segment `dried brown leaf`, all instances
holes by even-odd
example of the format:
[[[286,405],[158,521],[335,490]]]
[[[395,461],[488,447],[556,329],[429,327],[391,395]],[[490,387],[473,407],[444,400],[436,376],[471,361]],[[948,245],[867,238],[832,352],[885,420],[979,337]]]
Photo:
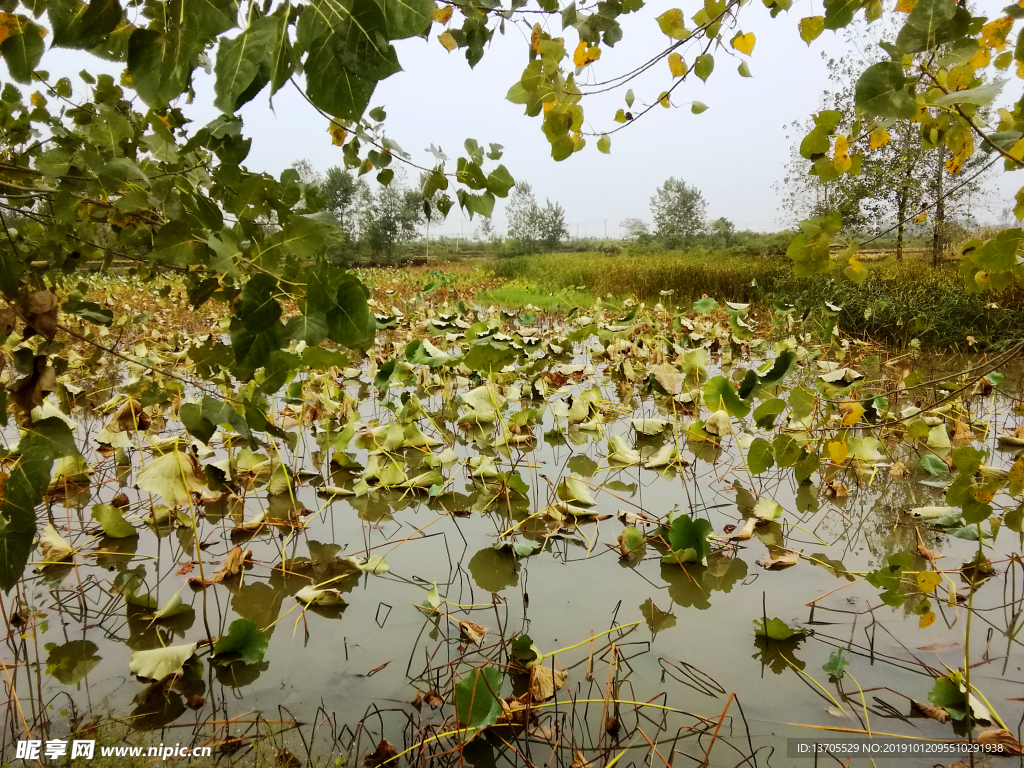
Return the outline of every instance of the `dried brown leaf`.
[[[948,713],[943,709],[939,708],[927,703],[923,703],[915,700],[911,700],[911,711],[919,713],[940,723],[945,723],[949,721],[950,717]]]
[[[1024,747],[1018,739],[1007,730],[996,728],[992,728],[981,731],[977,736],[977,743],[987,746],[986,753],[995,753],[1007,756],[1024,756]]]
[[[471,621],[460,621],[458,622],[462,636],[467,642],[477,645],[481,644],[486,632],[485,628]]]
[[[375,751],[370,755],[364,758],[364,765],[368,768],[377,768],[386,762],[396,757],[398,753],[394,746],[385,739],[382,739],[377,746]]]
[[[235,546],[229,552],[221,568],[212,576],[204,580],[198,577],[192,577],[188,580],[190,586],[196,589],[201,589],[207,586],[223,582],[226,579],[241,574],[246,566],[252,566],[252,550],[242,550],[240,546]]]
[[[529,690],[532,701],[538,703],[545,701],[553,696],[555,692],[563,686],[568,674],[560,669],[553,670],[549,667],[537,664],[530,669],[530,677]]]

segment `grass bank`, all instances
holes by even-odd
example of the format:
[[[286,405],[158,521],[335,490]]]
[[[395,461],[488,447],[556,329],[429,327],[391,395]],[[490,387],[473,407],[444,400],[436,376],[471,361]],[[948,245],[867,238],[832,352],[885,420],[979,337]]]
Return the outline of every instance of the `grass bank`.
[[[827,301],[842,308],[838,320],[845,331],[900,346],[917,339],[923,346],[940,349],[970,348],[972,337],[978,347],[997,347],[1024,336],[1024,289],[1015,288],[995,294],[974,294],[967,292],[964,280],[953,264],[934,269],[921,259],[898,262],[891,258],[870,264],[871,273],[863,285],[834,281],[826,275],[797,281],[788,259],[727,256],[710,253],[667,252],[653,255],[551,254],[498,260],[490,263],[496,277],[507,280],[529,280],[543,292],[573,288],[599,295],[634,296],[638,299],[685,305],[705,294],[723,300],[766,304],[780,300],[797,306],[801,314],[821,310]],[[673,291],[667,298],[662,291]]]

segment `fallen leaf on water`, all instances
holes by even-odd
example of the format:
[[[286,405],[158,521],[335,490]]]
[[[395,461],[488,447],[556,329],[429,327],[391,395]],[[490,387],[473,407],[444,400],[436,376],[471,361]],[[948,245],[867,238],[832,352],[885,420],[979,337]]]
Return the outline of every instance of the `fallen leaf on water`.
[[[458,622],[462,636],[468,643],[480,645],[486,633],[485,628],[471,621],[460,621]]]
[[[849,492],[845,484],[837,480],[827,481],[824,485],[825,489],[824,494],[827,498],[834,499],[843,499],[848,498]]]
[[[733,531],[730,536],[730,540],[749,540],[752,536],[755,528],[759,520],[757,517],[752,516],[745,519],[743,526],[737,530]]]
[[[377,746],[373,753],[364,758],[364,765],[368,768],[375,768],[396,757],[398,753],[394,746],[389,743],[386,739],[382,739]]]
[[[904,463],[900,461],[896,461],[889,469],[889,474],[892,479],[903,479],[909,475],[909,470]]]
[[[321,590],[313,588],[312,586],[305,586],[295,594],[295,599],[306,605],[325,606],[338,606],[346,604],[338,590],[330,589]]]
[[[763,568],[770,570],[781,570],[796,565],[799,561],[799,554],[794,552],[786,551],[770,551],[767,559],[756,560],[756,563]]]
[[[911,700],[911,712],[917,712],[940,723],[945,723],[949,721],[950,715],[944,709],[914,700]]]
[[[557,690],[561,689],[567,677],[567,673],[559,669],[553,670],[545,665],[537,665],[531,668],[529,688],[531,698],[533,702],[538,703],[551,698]]]
[[[240,546],[235,546],[229,552],[221,568],[212,576],[204,580],[198,577],[189,578],[189,584],[194,588],[199,588],[223,582],[227,578],[242,574],[244,566],[252,566],[252,550],[242,550]]]
[[[434,708],[442,706],[444,703],[444,699],[440,696],[436,690],[432,690],[423,696],[423,702]]]
[[[1024,747],[1018,739],[1007,730],[996,728],[982,730],[977,736],[977,743],[987,746],[986,753],[994,752],[1006,756],[1024,756]]]
[[[39,546],[44,564],[53,564],[72,561],[73,551],[70,545],[60,535],[52,524],[48,524],[40,535],[39,540]]]

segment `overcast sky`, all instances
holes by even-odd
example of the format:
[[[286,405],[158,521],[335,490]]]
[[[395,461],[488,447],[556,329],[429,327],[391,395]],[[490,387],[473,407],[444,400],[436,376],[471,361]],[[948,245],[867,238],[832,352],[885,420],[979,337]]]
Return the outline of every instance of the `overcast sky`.
[[[421,165],[433,165],[427,146],[439,145],[454,163],[466,138],[505,145],[502,161],[517,180],[528,180],[541,204],[548,197],[564,205],[572,236],[619,236],[621,220],[631,216],[650,221],[650,196],[671,175],[696,185],[704,193],[710,218],[729,217],[739,229],[776,230],[788,225],[773,186],[782,179],[790,148],[784,126],[817,110],[828,81],[822,50],[836,56],[848,47],[829,30],[809,47],[799,39],[796,24],[801,17],[823,13],[818,0],[797,0],[790,11],[773,20],[760,0],[752,0],[740,13],[741,30],[756,34],[756,46],[750,58],[724,48],[715,52],[715,71],[706,85],[691,74],[673,96],[674,108],[657,108],[612,137],[611,155],[599,154],[593,137],[584,150],[561,162],[553,161],[538,118],[525,117],[522,107],[504,99],[509,87],[518,80],[527,61],[529,28],[506,23],[506,35],[496,35],[482,61],[471,71],[461,51],[447,52],[435,38],[441,29],[435,23],[430,38],[400,41],[396,46],[404,70],[379,84],[371,104],[387,109],[387,132]],[[332,145],[325,120],[289,85],[268,105],[266,91],[240,111],[253,144],[246,165],[276,175],[300,159],[307,159],[320,171],[343,163],[341,148]],[[663,49],[669,41],[659,29],[654,17],[673,6],[671,2],[650,2],[640,13],[620,17],[625,38],[584,71],[580,83],[603,81],[629,71]],[[611,118],[624,105],[625,88],[584,99],[588,130],[603,131],[619,126]],[[672,82],[667,63],[661,62],[631,84],[639,104],[653,102]],[[211,77],[198,72],[196,102],[184,111],[201,124],[214,117]],[[994,220],[1024,179],[1014,173],[1015,186],[1005,179],[991,183],[986,219]],[[82,54],[55,50],[43,60],[47,68],[76,71],[86,64]],[[469,221],[455,204],[445,224],[432,232],[467,233],[478,223]],[[977,11],[994,15],[1006,0],[977,2]],[[494,208],[497,231],[506,229],[502,201]],[[689,104],[696,99],[710,108],[700,115],[692,115]],[[742,78],[736,70],[741,60],[748,60],[752,78]],[[547,32],[561,36],[559,17],[552,17]],[[570,28],[565,45],[571,53],[578,40]],[[684,48],[684,58],[691,67],[696,53]],[[690,0],[682,5],[687,16],[698,6]]]

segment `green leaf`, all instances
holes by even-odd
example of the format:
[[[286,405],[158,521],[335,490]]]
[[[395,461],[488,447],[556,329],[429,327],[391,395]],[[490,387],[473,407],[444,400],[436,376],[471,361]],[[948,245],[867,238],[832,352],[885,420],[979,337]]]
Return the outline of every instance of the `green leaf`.
[[[958,7],[954,0],[917,0],[896,40],[896,46],[902,53],[916,53],[923,52],[952,41],[968,33],[972,15],[965,9]]]
[[[748,449],[747,458],[747,462],[751,473],[755,475],[763,473],[775,465],[775,461],[771,444],[767,441],[761,438],[755,438]]]
[[[91,517],[101,525],[105,535],[114,538],[127,538],[139,535],[132,525],[124,519],[123,512],[119,509],[108,504],[98,504],[92,507]]]
[[[692,305],[693,310],[701,314],[707,314],[716,310],[719,306],[716,300],[710,297],[704,297],[704,298],[694,301]]]
[[[301,13],[295,29],[299,47],[308,51],[303,67],[307,83],[307,94],[313,104],[335,117],[351,120],[359,120],[366,109],[378,81],[398,72],[401,68],[394,48],[389,42],[388,23],[384,8],[388,3],[379,4],[374,0],[313,0]],[[412,16],[393,12],[394,24],[399,25]],[[422,8],[421,1],[414,5]],[[402,32],[412,31],[403,27]]]
[[[695,59],[694,66],[694,70],[696,74],[701,80],[706,82],[713,70],[714,66],[714,57],[710,54],[702,54]]]
[[[702,102],[698,101],[694,101],[691,106],[691,112],[694,114],[700,114],[707,110],[708,106]]]
[[[280,349],[284,334],[284,327],[279,320],[283,310],[277,300],[278,285],[276,279],[267,274],[255,274],[243,287],[240,301],[230,328],[231,344],[237,365],[253,369],[261,367],[268,363],[270,353]]]
[[[922,457],[920,464],[923,469],[930,475],[948,474],[949,469],[945,461],[933,454],[929,454]]]
[[[668,533],[668,542],[673,552],[663,558],[663,562],[671,563],[676,562],[680,563],[693,562],[704,563],[711,552],[711,545],[707,538],[713,531],[711,523],[705,519],[701,518],[694,520],[687,514],[682,514],[673,521]]]
[[[284,332],[288,337],[297,341],[304,341],[307,345],[314,346],[318,345],[327,337],[329,330],[325,316],[320,313],[314,313],[293,317],[285,326]]]
[[[598,150],[603,153],[608,154],[610,153],[611,140],[606,134],[598,140],[597,145]]]
[[[828,662],[821,667],[831,678],[841,679],[844,677],[846,668],[852,662],[844,656],[843,648],[835,651],[831,654]]]
[[[956,104],[970,104],[982,106],[987,106],[998,96],[1003,86],[1008,81],[1001,79],[990,84],[948,93],[935,99],[931,103],[937,106],[952,106]]]
[[[706,383],[703,393],[705,402],[711,411],[725,410],[731,417],[741,417],[746,416],[750,409],[750,405],[740,399],[731,381],[723,376],[715,376]]]
[[[501,672],[496,667],[481,667],[473,670],[456,685],[454,690],[457,720],[460,727],[467,728],[481,729],[495,724],[502,711],[499,698],[503,679]]]
[[[621,556],[625,559],[630,561],[637,562],[644,558],[646,551],[646,539],[643,533],[639,529],[634,526],[628,526],[623,531],[619,538],[619,545]]]
[[[885,60],[872,65],[865,70],[857,81],[855,89],[855,105],[870,115],[891,118],[909,119],[916,114],[916,101],[907,91],[905,74],[901,63]]]
[[[803,628],[792,628],[779,618],[766,619],[764,617],[754,620],[755,630],[755,635],[779,642],[783,642],[795,637],[802,637],[807,635],[807,630]]]
[[[929,692],[928,699],[934,705],[943,709],[955,720],[961,720],[965,718],[967,713],[968,699],[966,693],[962,691],[959,685],[948,677],[937,678]]]
[[[757,426],[763,429],[773,429],[776,418],[786,409],[786,402],[778,398],[775,398],[762,403],[754,410],[753,417]]]
[[[223,112],[231,114],[256,94],[270,78],[264,63],[272,56],[277,38],[276,20],[271,17],[256,20],[246,31],[234,38],[222,38],[218,48],[215,67],[215,106]]]
[[[229,660],[237,658],[246,664],[257,664],[262,661],[268,646],[268,635],[259,629],[253,621],[245,619],[239,619],[232,622],[228,630],[228,634],[219,638],[214,646],[213,653],[213,658],[217,660]]]
[[[22,33],[9,36],[0,46],[0,54],[7,63],[11,78],[17,82],[26,85],[32,83],[32,74],[38,64],[44,49],[40,27],[32,22],[28,22],[24,24]]]

